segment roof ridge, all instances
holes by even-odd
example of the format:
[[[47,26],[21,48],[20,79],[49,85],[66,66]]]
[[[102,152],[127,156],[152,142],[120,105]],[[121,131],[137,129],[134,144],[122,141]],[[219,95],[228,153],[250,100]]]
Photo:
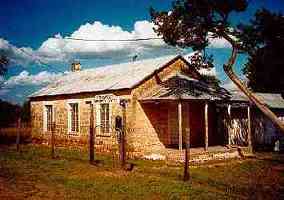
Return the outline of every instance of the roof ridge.
[[[65,94],[72,94],[86,92],[94,92],[98,91],[111,90],[124,89],[131,88],[142,80],[170,62],[182,56],[180,55],[167,55],[153,58],[149,58],[130,62],[119,63],[111,65],[107,65],[90,69],[86,69],[78,72],[71,72],[63,76],[59,79],[53,83],[41,89],[29,96],[30,97],[47,96],[51,96]]]

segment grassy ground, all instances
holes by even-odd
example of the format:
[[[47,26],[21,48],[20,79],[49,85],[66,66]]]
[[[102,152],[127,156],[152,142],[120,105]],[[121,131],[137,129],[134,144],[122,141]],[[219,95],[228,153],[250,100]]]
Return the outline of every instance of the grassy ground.
[[[50,159],[48,147],[39,146],[24,145],[21,153],[15,152],[15,147],[0,146],[0,199],[58,199],[151,199],[249,199],[284,199],[284,156],[279,154],[263,153],[254,158],[243,160],[236,160],[190,168],[192,178],[190,182],[182,182],[182,166],[167,166],[163,161],[131,161],[137,165],[132,172],[126,172],[114,167],[111,156],[98,155],[98,159],[103,161],[99,166],[95,166],[88,164],[88,156],[86,152],[77,150],[57,149],[58,159]]]

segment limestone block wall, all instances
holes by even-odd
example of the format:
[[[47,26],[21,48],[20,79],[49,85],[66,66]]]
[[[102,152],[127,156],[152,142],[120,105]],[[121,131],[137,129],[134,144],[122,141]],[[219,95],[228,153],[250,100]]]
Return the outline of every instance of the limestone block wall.
[[[154,154],[158,154],[165,155],[166,151],[166,146],[170,144],[174,140],[178,139],[177,116],[177,106],[176,102],[166,102],[166,105],[161,104],[153,105],[147,105],[139,101],[139,98],[146,94],[151,94],[152,89],[156,87],[167,77],[178,72],[183,71],[184,73],[188,73],[185,70],[187,65],[183,61],[179,59],[169,65],[160,71],[157,71],[155,75],[146,80],[138,86],[133,89],[131,93],[132,97],[132,108],[131,110],[132,114],[133,128],[136,132],[130,136],[130,140],[137,151],[141,152],[145,155]],[[166,116],[159,116],[161,115],[168,115]],[[186,126],[183,127],[185,130]]]
[[[56,141],[59,145],[60,143],[64,144],[73,142],[76,144],[80,143],[85,146],[88,142],[90,123],[90,113],[91,115],[90,105],[85,102],[89,101],[94,100],[96,94],[88,96],[73,95],[71,100],[71,98],[61,97],[51,98],[44,100],[31,100],[32,134],[34,139],[44,139],[48,141],[50,138],[51,132],[44,130],[43,120],[44,112],[44,105],[53,105],[54,118],[56,126],[55,134],[56,136]],[[96,135],[95,141],[97,145],[106,149],[110,149],[113,145],[117,144],[117,139],[116,134],[114,129],[115,121],[115,116],[118,115],[122,116],[121,107],[118,100],[120,98],[129,98],[128,95],[115,95],[118,99],[108,103],[110,106],[111,117],[110,121],[111,129],[111,133],[103,135],[99,131],[100,127],[95,127]],[[68,129],[68,109],[69,103],[78,103],[79,111],[79,133],[71,133]],[[94,125],[98,125],[96,114],[97,105],[100,102],[95,102],[94,109]],[[132,106],[127,106],[127,111]],[[132,112],[126,111],[127,115]],[[131,117],[127,116],[127,120]]]
[[[56,132],[57,140],[61,139],[64,142],[71,141],[87,143],[89,133],[90,117],[90,107],[85,101],[94,100],[95,96],[109,94],[117,96],[119,98],[124,98],[129,100],[126,109],[126,137],[128,150],[138,155],[165,154],[165,145],[170,143],[178,137],[177,120],[177,105],[174,103],[169,103],[167,109],[168,111],[167,116],[159,116],[159,112],[153,115],[157,118],[156,125],[160,121],[164,121],[158,129],[154,127],[143,107],[139,99],[143,95],[159,85],[160,82],[170,75],[182,71],[186,74],[187,72],[191,76],[198,76],[193,73],[189,73],[190,69],[188,69],[186,64],[181,58],[170,63],[162,69],[156,72],[156,75],[149,77],[131,90],[125,90],[119,91],[84,94],[70,95],[65,95],[54,97],[46,97],[36,98],[31,100],[32,121],[32,132],[34,137],[38,137],[49,138],[49,132],[45,133],[43,130],[43,108],[46,103],[53,103],[55,110]],[[122,116],[122,109],[117,100],[111,103],[111,122],[113,133],[109,136],[96,136],[96,144],[103,146],[111,146],[117,143],[117,138],[114,132],[114,128],[115,116],[118,115]],[[79,133],[75,135],[68,133],[68,102],[76,100],[79,104],[79,116],[80,128]],[[149,110],[151,116],[151,111],[155,111],[155,106]],[[94,124],[96,124],[96,117],[94,117]],[[184,116],[185,120],[188,116]],[[187,125],[183,128],[185,129]]]

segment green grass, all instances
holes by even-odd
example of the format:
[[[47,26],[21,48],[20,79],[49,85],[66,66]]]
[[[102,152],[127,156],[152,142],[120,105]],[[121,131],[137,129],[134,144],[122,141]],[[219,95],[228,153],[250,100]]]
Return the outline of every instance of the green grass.
[[[72,149],[56,149],[57,158],[53,160],[50,157],[50,148],[43,146],[24,145],[21,153],[15,152],[14,147],[0,147],[0,200],[1,199],[84,199],[188,199],[279,199],[282,191],[283,193],[284,177],[284,159],[282,155],[269,153],[259,154],[254,159],[225,161],[221,163],[191,167],[190,172],[192,178],[190,182],[182,182],[182,176],[183,170],[182,166],[167,166],[165,162],[161,161],[150,161],[136,160],[131,162],[135,164],[134,170],[131,172],[122,171],[117,166],[117,162],[114,166],[111,156],[103,155],[96,155],[98,160],[102,160],[98,166],[88,164],[88,154],[84,150]]]

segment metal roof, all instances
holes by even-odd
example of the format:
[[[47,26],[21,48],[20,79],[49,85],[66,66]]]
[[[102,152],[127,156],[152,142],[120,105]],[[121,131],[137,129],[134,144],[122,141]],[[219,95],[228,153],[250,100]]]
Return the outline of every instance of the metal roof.
[[[66,75],[60,79],[56,82],[51,84],[44,88],[32,94],[30,97],[49,96],[67,94],[73,94],[85,92],[93,92],[109,90],[114,90],[132,88],[154,72],[162,67],[171,61],[179,57],[175,55],[161,57],[153,59],[148,59],[126,63],[124,63],[95,68],[96,69],[90,69],[77,72],[71,72]]]
[[[275,93],[256,93],[256,95],[260,97],[269,107],[274,108],[284,108],[284,100],[281,94]]]
[[[178,99],[205,100],[220,100],[229,97],[227,92],[224,92],[221,88],[218,90],[210,85],[204,82],[187,76],[180,73],[172,75],[167,78],[158,86],[149,91],[148,94],[144,94],[139,100],[141,101],[162,100],[174,100]]]
[[[284,108],[284,99],[281,94],[277,93],[255,93],[260,99],[261,100],[267,105],[272,108]],[[230,100],[233,101],[242,101],[249,102],[249,100],[247,96],[245,96],[245,94],[239,90],[229,90],[230,94],[231,92],[231,96]]]

